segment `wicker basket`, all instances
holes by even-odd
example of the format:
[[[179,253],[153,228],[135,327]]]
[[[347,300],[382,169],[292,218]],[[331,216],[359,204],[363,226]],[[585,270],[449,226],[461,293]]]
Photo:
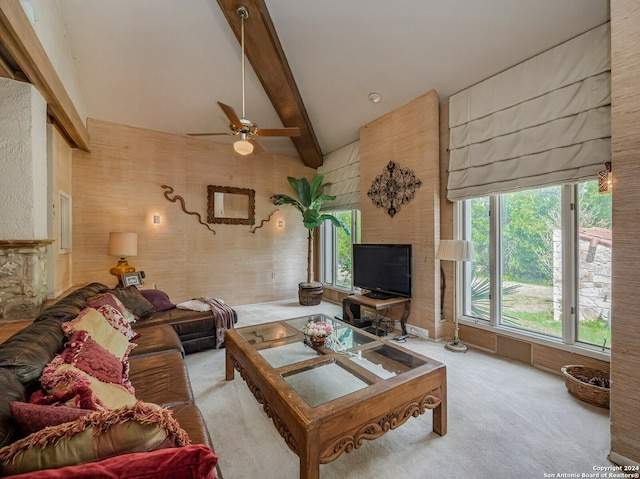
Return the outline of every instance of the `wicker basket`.
[[[299,304],[301,305],[308,306],[317,305],[321,303],[323,292],[323,287],[321,283],[315,282],[310,283],[299,283]]]
[[[609,373],[593,368],[581,365],[570,365],[560,368],[564,378],[566,387],[569,393],[581,400],[594,405],[607,408],[609,407],[610,389],[607,387],[603,387],[585,382],[577,377],[589,378],[599,378],[609,380]]]

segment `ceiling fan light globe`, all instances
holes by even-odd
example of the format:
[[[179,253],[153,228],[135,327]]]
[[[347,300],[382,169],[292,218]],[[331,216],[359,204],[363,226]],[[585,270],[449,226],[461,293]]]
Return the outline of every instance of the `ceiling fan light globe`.
[[[239,140],[234,143],[234,149],[238,154],[243,155],[248,155],[252,153],[254,149],[254,146],[249,141],[242,139],[243,140]]]

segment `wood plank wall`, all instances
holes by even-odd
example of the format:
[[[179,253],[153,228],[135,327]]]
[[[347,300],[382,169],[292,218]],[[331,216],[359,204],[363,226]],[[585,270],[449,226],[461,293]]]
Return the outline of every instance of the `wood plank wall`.
[[[408,323],[428,330],[431,338],[435,338],[436,323],[439,319],[439,296],[435,296],[440,287],[436,280],[435,242],[439,235],[439,133],[438,116],[438,94],[434,90],[362,127],[360,131],[360,202],[362,218],[362,243],[412,243],[413,267],[413,298]],[[422,183],[411,202],[401,206],[401,210],[391,218],[383,209],[375,206],[367,195],[373,180],[382,173],[389,161],[393,161],[403,168],[411,168]]]
[[[640,464],[640,317],[638,313],[638,274],[640,264],[640,124],[640,3],[636,0],[611,0],[612,61],[612,170],[614,178],[613,203],[614,244],[613,257],[612,332],[612,358],[611,365],[612,379],[611,402],[611,453],[613,461]]]
[[[297,283],[306,279],[306,234],[299,212],[291,207],[281,207],[271,220],[252,234],[246,225],[212,225],[215,235],[199,222],[196,217],[183,212],[180,203],[166,200],[161,184],[174,187],[174,194],[184,198],[187,210],[199,213],[206,223],[207,201],[207,185],[253,188],[256,193],[256,227],[276,208],[268,198],[275,193],[289,193],[288,175],[313,177],[314,171],[295,158],[266,153],[244,157],[234,153],[231,145],[178,135],[147,130],[90,119],[88,125],[92,141],[92,152],[73,151],[73,278],[76,285],[97,281],[110,285],[115,284],[115,278],[108,273],[118,260],[106,253],[109,231],[125,231],[138,233],[138,256],[128,259],[131,265],[146,272],[145,287],[156,287],[167,292],[174,303],[203,295],[223,299],[232,305],[245,304],[297,297]],[[161,215],[161,224],[153,224],[152,215]],[[278,220],[284,220],[284,228],[277,228]]]
[[[52,244],[50,248],[51,273],[48,278],[50,283],[48,289],[48,298],[54,298],[63,293],[73,285],[72,276],[72,253],[60,253],[59,202],[59,190],[63,191],[69,195],[73,195],[72,188],[72,149],[55,126],[48,124],[48,149],[50,149],[48,155],[51,160],[51,174],[52,178],[50,195],[52,220],[50,225]]]

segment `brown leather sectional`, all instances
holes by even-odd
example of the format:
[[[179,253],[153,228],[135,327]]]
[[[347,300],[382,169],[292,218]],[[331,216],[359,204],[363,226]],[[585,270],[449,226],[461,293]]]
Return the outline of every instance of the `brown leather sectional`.
[[[201,312],[171,308],[171,309],[154,313],[149,317],[140,320],[136,323],[135,328],[139,333],[148,328],[165,324],[171,325],[177,334],[183,346],[185,354],[188,354],[216,347],[216,325],[214,317],[210,311]]]
[[[157,404],[172,410],[174,417],[188,434],[193,444],[205,444],[213,449],[211,438],[202,414],[195,403],[188,373],[184,359],[184,353],[198,351],[207,347],[215,347],[215,323],[210,313],[176,310],[154,314],[133,327],[141,336],[133,341],[139,345],[132,351],[129,361],[130,368],[129,377],[135,389],[137,399]],[[0,345],[0,448],[20,438],[8,408],[8,401],[27,401],[31,393],[39,387],[39,378],[44,367],[62,350],[65,338],[60,326],[63,322],[71,320],[86,307],[86,298],[100,293],[109,288],[99,283],[93,283],[77,290],[45,310],[31,325],[15,334]],[[218,467],[217,476],[223,477]]]

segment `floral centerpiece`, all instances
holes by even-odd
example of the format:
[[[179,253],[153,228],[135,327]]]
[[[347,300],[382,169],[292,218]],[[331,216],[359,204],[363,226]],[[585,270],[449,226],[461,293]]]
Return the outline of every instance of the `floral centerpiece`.
[[[329,336],[333,331],[333,327],[329,324],[323,321],[310,321],[303,326],[302,331],[306,337],[310,340],[315,344],[323,344],[327,336]]]

